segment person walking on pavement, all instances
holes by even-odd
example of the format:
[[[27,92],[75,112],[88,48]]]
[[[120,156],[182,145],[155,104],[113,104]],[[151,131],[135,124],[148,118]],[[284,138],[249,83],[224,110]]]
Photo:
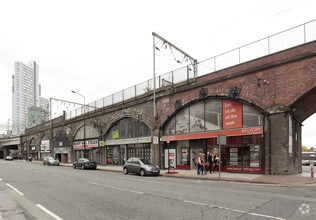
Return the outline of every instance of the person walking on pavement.
[[[202,176],[203,174],[206,175],[206,162],[205,155],[206,154],[202,153],[201,161],[202,169]]]
[[[208,169],[210,173],[213,173],[213,168],[212,170],[213,166],[213,160],[212,155],[209,151],[207,154],[208,154],[208,167],[207,171]]]
[[[215,164],[214,168],[214,172],[217,168],[217,171],[219,171],[219,165],[218,167],[219,163],[219,155],[217,152],[214,157],[214,162]]]
[[[197,175],[200,175],[200,173],[202,169],[202,165],[201,156],[202,156],[200,152],[197,160],[198,169],[197,167]],[[203,176],[203,172],[202,170],[202,174]]]

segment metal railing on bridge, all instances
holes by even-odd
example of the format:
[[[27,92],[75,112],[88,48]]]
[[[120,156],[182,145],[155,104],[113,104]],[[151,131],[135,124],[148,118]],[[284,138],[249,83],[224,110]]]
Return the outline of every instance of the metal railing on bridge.
[[[311,21],[295,27],[278,33],[262,39],[237,48],[197,63],[198,76],[202,76],[208,74],[236,65],[287,49],[310,42],[316,40],[316,20]],[[88,104],[87,104],[85,113],[93,111],[96,109],[105,107],[125,101],[147,93],[153,90],[153,79],[151,79],[113,94]],[[173,84],[184,82],[194,78],[193,68],[192,64],[156,77],[156,85],[158,89],[164,86],[166,82]],[[83,106],[66,113],[66,119],[70,119],[83,114]]]

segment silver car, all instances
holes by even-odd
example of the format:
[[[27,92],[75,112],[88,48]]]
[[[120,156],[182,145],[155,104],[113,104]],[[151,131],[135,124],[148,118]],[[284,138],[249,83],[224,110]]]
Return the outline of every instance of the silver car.
[[[55,165],[59,166],[59,160],[54,158],[50,156],[49,157],[45,157],[43,160],[43,165],[53,165],[51,166]]]
[[[149,175],[157,175],[157,177],[160,173],[160,170],[158,166],[152,164],[149,160],[145,159],[135,158],[129,158],[123,167],[123,171],[125,175],[129,173],[136,173],[142,176]]]

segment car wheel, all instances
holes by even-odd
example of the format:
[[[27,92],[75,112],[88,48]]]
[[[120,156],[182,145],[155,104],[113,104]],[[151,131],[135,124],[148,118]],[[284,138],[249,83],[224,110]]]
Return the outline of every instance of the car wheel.
[[[85,169],[84,165],[82,165],[81,168],[83,171]]]
[[[140,172],[140,176],[145,176],[145,172],[144,169],[141,169]]]
[[[128,173],[128,171],[126,167],[123,169],[124,174],[127,175]]]
[[[76,169],[76,165],[73,165],[73,168]]]

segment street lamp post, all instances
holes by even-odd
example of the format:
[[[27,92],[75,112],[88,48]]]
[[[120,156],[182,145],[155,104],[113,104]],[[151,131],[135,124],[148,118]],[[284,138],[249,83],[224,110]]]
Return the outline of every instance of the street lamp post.
[[[86,130],[85,126],[86,128],[85,123],[85,96],[84,96],[81,94],[72,90],[71,92],[76,94],[82,97],[83,97],[84,101],[84,107],[83,105],[84,109],[83,117],[84,121],[84,157],[86,157]]]

